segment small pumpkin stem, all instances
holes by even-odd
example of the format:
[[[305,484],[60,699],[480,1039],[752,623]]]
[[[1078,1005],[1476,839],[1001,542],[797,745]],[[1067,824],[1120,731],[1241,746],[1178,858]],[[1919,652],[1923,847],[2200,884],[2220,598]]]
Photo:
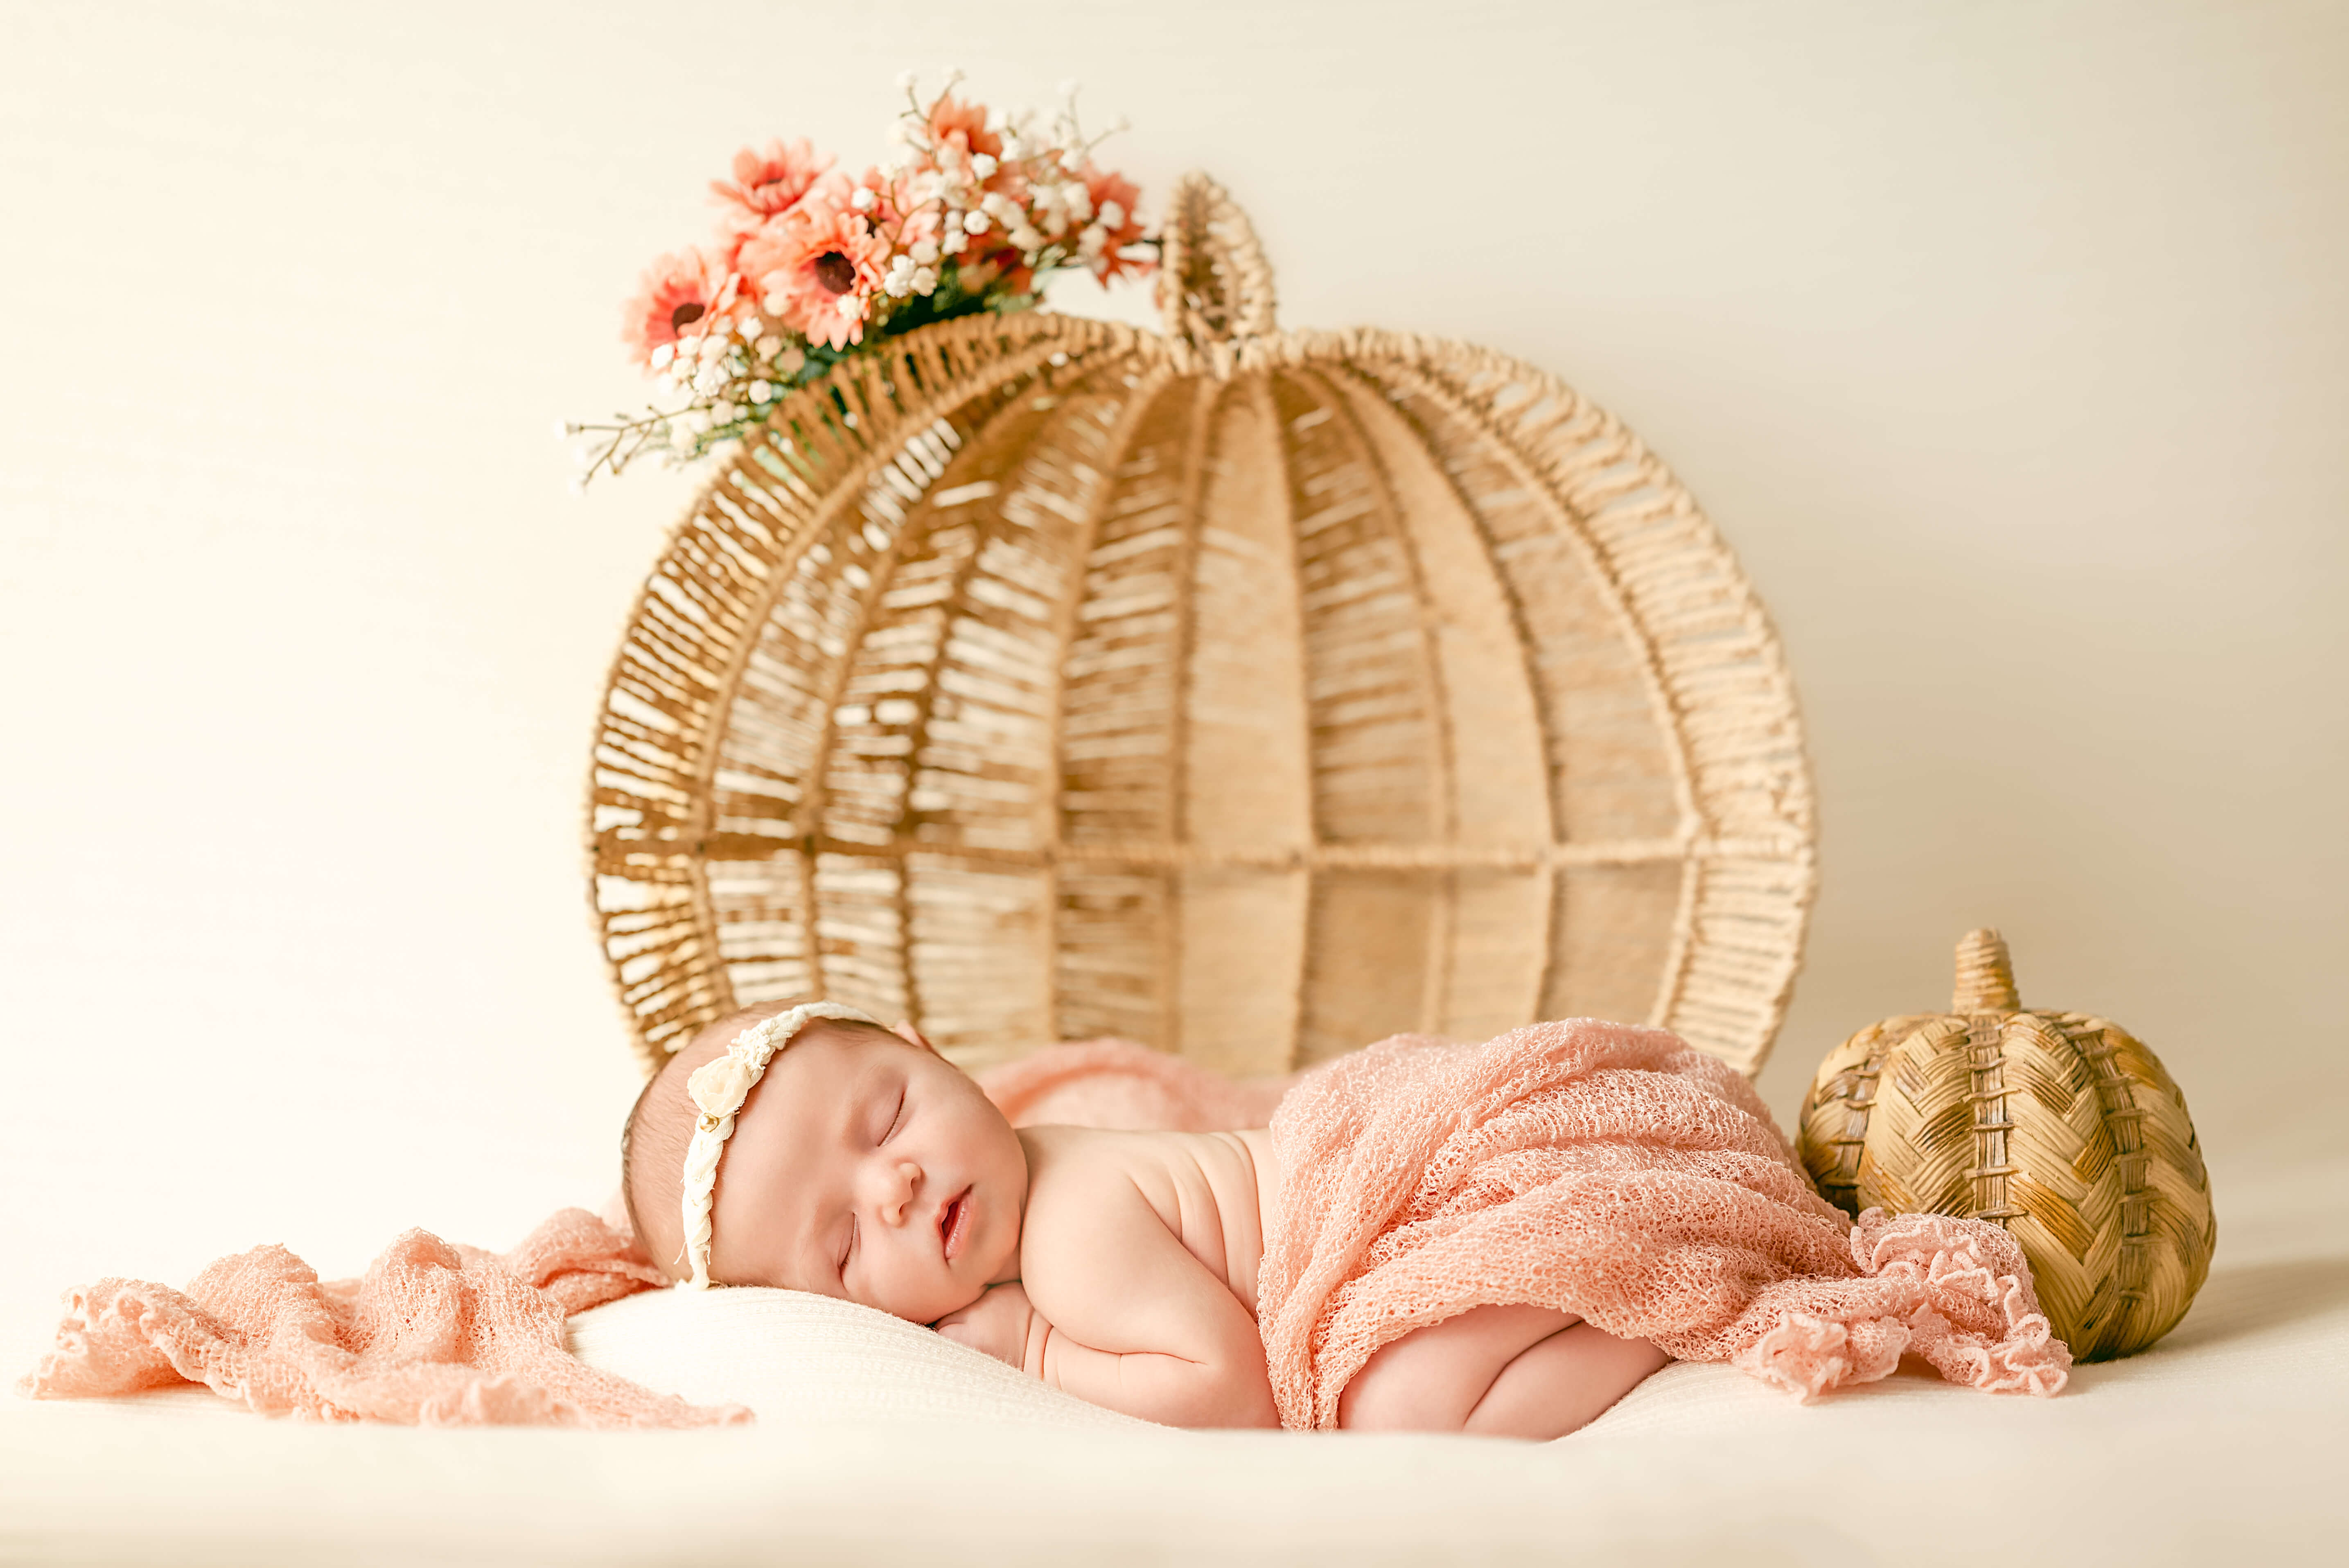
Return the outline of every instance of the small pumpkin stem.
[[[2020,1004],[2006,942],[1995,929],[1978,928],[1969,933],[1957,945],[1952,1011],[1961,1014],[2020,1011]]]

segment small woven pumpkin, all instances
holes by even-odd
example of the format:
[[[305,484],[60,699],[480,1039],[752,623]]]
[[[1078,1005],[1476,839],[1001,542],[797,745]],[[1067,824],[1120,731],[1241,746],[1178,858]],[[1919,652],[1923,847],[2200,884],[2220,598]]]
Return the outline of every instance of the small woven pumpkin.
[[[1800,1112],[1800,1153],[1821,1194],[1854,1214],[1871,1206],[1993,1220],[2015,1234],[2031,1262],[2043,1309],[2080,1361],[2127,1356],[2152,1345],[2182,1317],[2207,1274],[2216,1235],[2207,1175],[2182,1094],[2151,1050],[2115,1024],[2086,1014],[2022,1009],[2003,939],[1994,930],[1975,929],[1959,944],[1951,1014],[1899,1016],[1861,1030],[1826,1056]]]

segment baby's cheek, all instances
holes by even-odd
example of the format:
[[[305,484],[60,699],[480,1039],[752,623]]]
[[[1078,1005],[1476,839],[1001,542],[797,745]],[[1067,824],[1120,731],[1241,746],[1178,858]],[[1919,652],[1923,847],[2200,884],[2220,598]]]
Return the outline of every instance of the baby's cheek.
[[[859,1295],[859,1301],[912,1323],[930,1324],[976,1299],[976,1294],[964,1295],[953,1280],[941,1278],[936,1270],[921,1266],[920,1259],[898,1258],[886,1276],[876,1281],[871,1299]]]

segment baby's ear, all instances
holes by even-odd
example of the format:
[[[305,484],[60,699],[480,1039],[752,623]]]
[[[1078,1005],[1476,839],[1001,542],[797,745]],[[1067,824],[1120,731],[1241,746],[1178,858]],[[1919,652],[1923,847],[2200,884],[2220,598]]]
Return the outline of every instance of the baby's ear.
[[[908,1020],[900,1020],[891,1027],[891,1032],[912,1044],[934,1055],[938,1054],[935,1046]]]

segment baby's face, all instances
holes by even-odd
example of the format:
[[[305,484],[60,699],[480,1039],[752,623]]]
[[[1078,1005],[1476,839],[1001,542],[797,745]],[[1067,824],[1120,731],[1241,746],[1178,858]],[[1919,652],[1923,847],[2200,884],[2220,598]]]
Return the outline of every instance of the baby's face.
[[[779,1285],[851,1300],[926,1324],[973,1302],[991,1282],[1016,1277],[1028,1175],[1025,1153],[1009,1123],[968,1077],[925,1047],[812,1024],[775,1057],[748,1099],[727,1144],[714,1194],[711,1274],[730,1283]]]

